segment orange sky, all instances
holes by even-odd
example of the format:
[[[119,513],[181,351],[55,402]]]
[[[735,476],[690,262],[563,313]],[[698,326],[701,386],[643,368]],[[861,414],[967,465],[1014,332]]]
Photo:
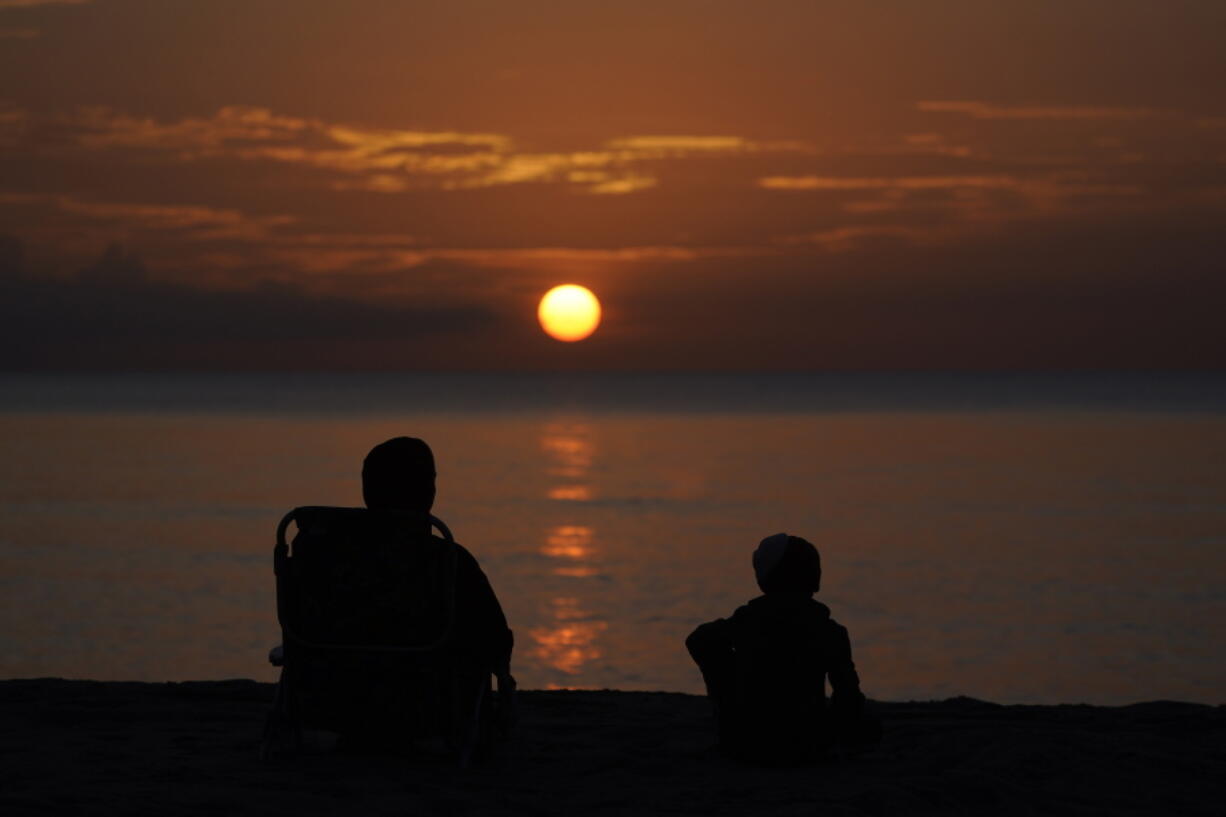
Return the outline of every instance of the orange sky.
[[[877,2],[655,0],[651,2],[327,0],[0,0],[0,368],[496,368],[653,369],[1174,368],[1223,366],[1226,238],[1226,5],[1220,2],[888,0]],[[562,281],[586,284],[603,298],[606,319],[591,340],[554,343],[536,327],[535,300]]]

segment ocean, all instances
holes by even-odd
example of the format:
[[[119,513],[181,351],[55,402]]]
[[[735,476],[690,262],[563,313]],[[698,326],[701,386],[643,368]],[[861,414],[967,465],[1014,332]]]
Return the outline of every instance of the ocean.
[[[360,462],[371,445],[398,434],[423,437],[435,450],[439,474],[436,513],[483,565],[517,636],[512,669],[523,687],[702,691],[701,679],[682,646],[688,632],[757,595],[749,557],[760,538],[783,531],[817,545],[824,565],[821,599],[849,630],[864,690],[873,698],[898,701],[967,695],[1001,702],[1118,704],[1157,699],[1226,703],[1226,377],[1212,374],[952,375],[180,374],[0,375],[0,678],[52,676],[114,680],[275,679],[264,656],[279,640],[272,571],[273,530],[285,511],[304,504],[360,505]]]

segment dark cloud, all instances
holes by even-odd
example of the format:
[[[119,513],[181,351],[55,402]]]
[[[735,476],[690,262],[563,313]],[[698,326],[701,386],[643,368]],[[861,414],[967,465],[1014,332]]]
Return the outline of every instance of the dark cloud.
[[[153,280],[139,259],[112,244],[95,263],[66,279],[35,275],[24,269],[21,243],[11,237],[0,242],[0,366],[13,369],[114,367],[119,368],[172,367],[239,368],[341,366],[345,368],[378,368],[390,365],[438,367],[426,354],[460,342],[461,338],[485,335],[497,320],[487,309],[452,302],[379,304],[310,295],[293,286],[266,284],[244,291],[214,291]]]
[[[639,272],[652,283],[623,281],[608,306],[609,319],[631,324],[609,341],[609,361],[650,359],[658,368],[754,369],[1220,369],[1226,366],[1226,323],[1219,317],[1226,302],[1226,281],[1220,273],[1226,239],[1204,215],[1185,214],[1158,222],[1145,217],[1093,226],[1035,222],[1007,236],[919,247],[905,241],[877,240],[850,251],[798,258],[704,260],[701,274],[660,267]]]
[[[905,238],[867,235],[849,238],[846,246],[775,255],[681,255],[644,249],[627,252],[460,253],[429,258],[413,269],[415,292],[447,293],[448,300],[395,292],[400,277],[392,271],[366,277],[364,287],[352,286],[350,272],[337,272],[330,290],[351,295],[311,295],[294,286],[266,284],[247,291],[214,291],[158,281],[132,256],[112,247],[99,261],[67,280],[19,273],[22,247],[12,240],[4,244],[3,340],[6,367],[444,369],[448,368],[588,370],[691,369],[1087,369],[1221,368],[1226,365],[1226,324],[1219,319],[1226,289],[1220,270],[1226,239],[1207,214],[1193,210],[1156,219],[1146,214],[1089,225],[1056,220],[1018,225],[1006,235],[919,245]],[[575,345],[553,343],[535,327],[534,310],[539,293],[565,279],[592,285],[605,303],[605,324],[590,340]]]

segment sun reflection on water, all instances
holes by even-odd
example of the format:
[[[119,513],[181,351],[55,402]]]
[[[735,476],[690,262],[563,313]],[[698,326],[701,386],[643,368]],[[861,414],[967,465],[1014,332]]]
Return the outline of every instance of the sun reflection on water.
[[[592,495],[590,487],[586,485],[566,485],[552,487],[548,490],[547,495],[550,499],[562,501],[586,501],[591,499]]]
[[[546,530],[539,552],[550,562],[549,573],[559,584],[560,593],[551,599],[543,613],[546,624],[528,631],[534,645],[530,652],[532,657],[551,670],[578,681],[586,665],[603,656],[603,650],[597,643],[609,624],[603,617],[589,609],[590,602],[572,594],[592,587],[589,580],[602,574],[596,530],[583,516],[588,511],[581,505],[568,505],[567,517]],[[542,429],[540,440],[547,475],[552,478],[545,490],[547,499],[571,503],[583,503],[593,498],[594,492],[588,478],[596,457],[591,426],[580,422],[551,422]],[[546,684],[550,689],[573,686],[560,678]]]
[[[578,559],[588,558],[593,554],[592,543],[593,530],[587,526],[577,525],[562,525],[554,528],[547,534],[545,544],[541,550],[541,554],[552,557]]]
[[[549,614],[555,622],[554,626],[533,629],[529,632],[536,645],[530,653],[548,666],[568,675],[577,675],[585,664],[601,657],[604,652],[595,643],[599,635],[607,629],[609,623],[592,617],[591,613],[581,608],[579,599],[572,597],[558,597],[551,600]]]
[[[591,439],[591,428],[587,423],[567,422],[553,422],[546,426],[540,440],[541,449],[547,460],[546,472],[551,476],[563,478],[565,483],[552,485],[547,492],[548,498],[561,501],[589,501],[593,496],[593,490],[586,480],[595,457],[596,449]]]

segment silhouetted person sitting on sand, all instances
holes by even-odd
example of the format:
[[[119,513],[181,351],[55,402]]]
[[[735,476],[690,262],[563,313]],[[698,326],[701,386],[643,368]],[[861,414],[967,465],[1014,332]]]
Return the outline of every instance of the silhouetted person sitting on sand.
[[[730,619],[720,619],[701,625],[686,639],[686,646],[702,672],[715,713],[721,748],[735,757],[753,762],[774,763],[802,762],[836,748],[860,749],[875,745],[880,736],[880,726],[866,717],[846,629],[830,618],[829,608],[813,599],[821,583],[820,559],[816,547],[802,538],[779,534],[764,539],[752,556],[757,582],[764,593],[736,610]],[[828,704],[824,692],[827,677],[833,693]]]
[[[514,638],[493,589],[474,557],[430,514],[435,497],[435,462],[429,446],[420,439],[397,437],[373,447],[362,466],[363,497],[368,510],[314,506],[297,507],[280,522],[275,558],[278,616],[286,643],[270,652],[270,662],[284,667],[265,735],[264,752],[271,751],[285,734],[294,733],[300,746],[304,729],[338,735],[341,747],[353,751],[431,751],[443,747],[463,764],[490,751],[496,725],[506,731],[513,719],[514,681],[509,670]],[[299,530],[291,545],[283,540],[289,523],[296,522]],[[491,674],[498,679],[498,697],[489,696]],[[431,536],[436,524],[444,537]]]
[[[455,621],[451,641],[455,649],[472,669],[496,675],[500,691],[509,692],[514,689],[514,681],[510,674],[510,661],[513,645],[513,636],[494,591],[475,558],[462,546],[456,545],[458,556],[455,579]],[[432,509],[436,493],[436,470],[432,451],[423,440],[407,437],[397,437],[375,446],[364,460],[362,472],[363,495],[366,506],[373,510],[404,510],[427,514]],[[423,517],[423,535],[429,535],[428,517]]]

